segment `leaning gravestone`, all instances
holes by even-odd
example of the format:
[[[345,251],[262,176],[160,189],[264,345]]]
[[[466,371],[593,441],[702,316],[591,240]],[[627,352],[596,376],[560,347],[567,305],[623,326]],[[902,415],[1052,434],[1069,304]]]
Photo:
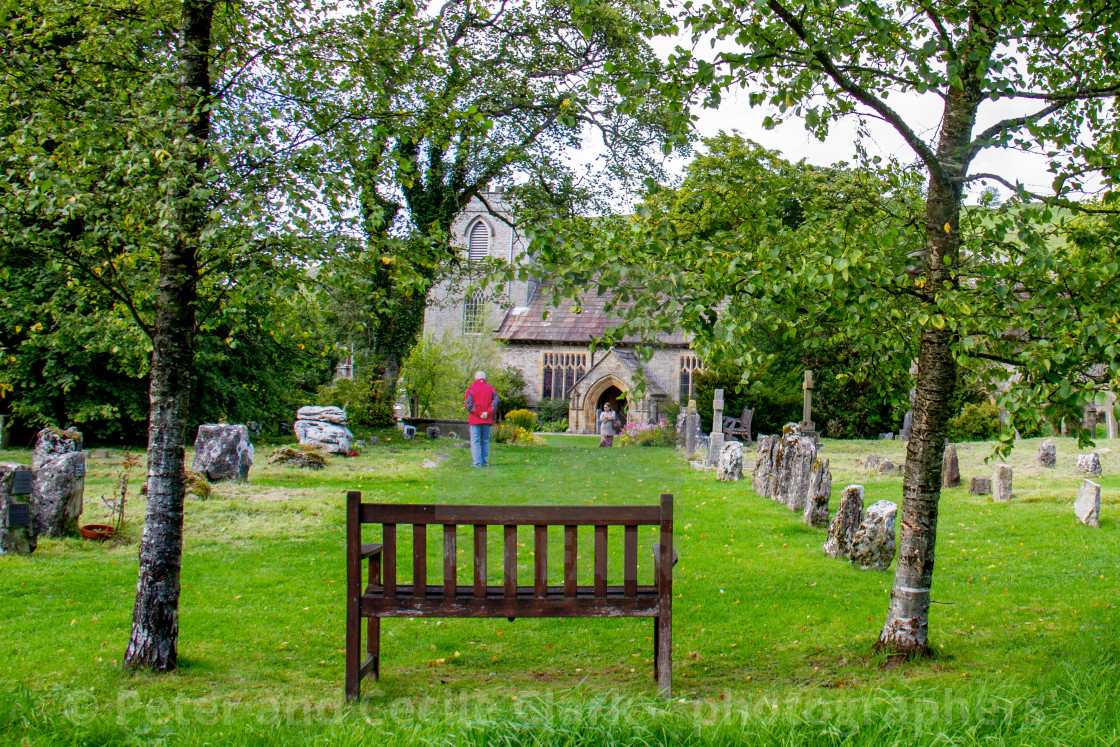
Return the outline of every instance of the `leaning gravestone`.
[[[805,524],[811,527],[826,527],[829,523],[829,504],[832,478],[828,459],[818,457],[813,466],[810,478],[809,489],[802,517]]]
[[[971,478],[969,488],[969,494],[978,496],[983,495],[990,495],[992,491],[992,486],[991,479],[985,476],[975,476]]]
[[[942,487],[947,488],[951,488],[960,486],[961,482],[958,457],[955,445],[949,444],[945,449],[942,468]]]
[[[81,432],[74,429],[63,430],[58,428],[48,427],[39,431],[36,436],[32,453],[32,469],[37,471],[45,459],[51,457],[69,453],[81,452],[83,448],[83,437]]]
[[[211,482],[227,480],[247,481],[253,460],[254,448],[250,441],[249,429],[244,425],[214,424],[204,424],[199,426],[194,444],[194,458],[192,464],[192,469],[202,474]]]
[[[1093,527],[1099,527],[1100,495],[1100,485],[1088,479],[1083,479],[1079,488],[1074,505],[1074,511],[1077,518],[1082,524]]]
[[[676,432],[676,447],[679,452],[685,450],[687,429],[688,415],[687,411],[682,410],[677,417],[675,426]]]
[[[1056,464],[1056,446],[1054,440],[1046,439],[1040,445],[1038,451],[1038,461],[1041,466],[1045,468],[1054,468]]]
[[[1095,452],[1090,454],[1078,455],[1077,462],[1077,469],[1091,476],[1099,476],[1103,473],[1099,455]]]
[[[78,535],[79,531],[79,519],[83,511],[84,487],[86,468],[86,454],[82,452],[72,452],[46,458],[35,473],[36,487],[32,500],[32,512],[36,533],[40,536],[57,537]]]
[[[773,474],[775,453],[780,442],[780,436],[774,435],[768,435],[758,437],[756,459],[752,474],[752,490],[760,497],[772,497]]]
[[[346,413],[339,407],[304,406],[298,409],[294,430],[300,444],[321,447],[331,453],[348,454],[354,435],[346,426]]]
[[[718,459],[717,470],[717,479],[721,481],[738,481],[742,477],[743,444],[739,442],[729,442],[723,445]]]
[[[830,524],[827,539],[824,545],[825,553],[834,558],[845,558],[849,557],[853,541],[863,514],[864,486],[853,484],[844,488],[841,494],[839,509]]]
[[[1011,465],[1000,464],[995,466],[992,480],[993,500],[1000,503],[1006,503],[1011,501],[1013,496],[1012,491],[1012,483],[1013,471]]]
[[[12,554],[29,555],[37,548],[37,538],[32,513],[32,502],[34,491],[33,473],[30,467],[20,464],[0,463],[0,556]]]
[[[849,557],[852,564],[857,565],[862,569],[887,570],[894,558],[896,546],[895,541],[895,521],[897,513],[897,505],[891,501],[881,500],[869,507],[862,522],[856,532]]]
[[[718,467],[725,443],[724,434],[720,431],[714,431],[710,434],[706,458],[706,465],[712,467]],[[741,461],[742,453],[740,449],[740,463]]]

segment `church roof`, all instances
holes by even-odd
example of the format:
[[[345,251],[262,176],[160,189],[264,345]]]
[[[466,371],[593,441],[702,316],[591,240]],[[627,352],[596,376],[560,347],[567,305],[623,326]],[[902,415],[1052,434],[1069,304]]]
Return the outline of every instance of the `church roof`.
[[[549,304],[552,284],[546,280],[535,289],[527,306],[513,308],[506,315],[496,334],[498,339],[514,342],[572,343],[586,344],[593,338],[601,337],[607,330],[619,325],[623,321],[608,314],[604,306],[615,297],[610,293],[599,295],[594,288],[580,295],[580,312],[573,311],[574,302],[569,299],[561,301],[559,307]],[[689,341],[684,332],[678,330],[671,333],[657,336],[657,343],[664,345],[686,347]],[[629,335],[622,339],[623,343],[636,344],[644,342],[640,337]],[[548,313],[544,319],[546,309]]]

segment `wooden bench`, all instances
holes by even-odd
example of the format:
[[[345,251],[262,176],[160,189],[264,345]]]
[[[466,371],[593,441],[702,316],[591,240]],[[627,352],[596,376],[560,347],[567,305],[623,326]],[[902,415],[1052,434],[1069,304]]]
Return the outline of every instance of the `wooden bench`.
[[[653,617],[654,676],[663,697],[671,696],[673,496],[664,493],[657,505],[619,506],[524,506],[361,503],[361,492],[347,493],[347,592],[345,692],[348,700],[359,700],[361,679],[370,674],[379,678],[380,654],[380,620],[384,617],[526,617]],[[638,526],[659,526],[658,541],[654,543],[652,584],[638,584]],[[533,585],[518,585],[518,526],[533,527]],[[458,583],[457,550],[458,528],[473,526],[473,584]],[[580,527],[593,527],[593,585],[578,584],[577,543]],[[563,527],[563,582],[550,584],[547,576],[549,527]],[[398,583],[398,525],[412,525],[412,584]],[[608,528],[622,527],[622,584],[608,584]],[[428,577],[428,526],[442,526],[442,580],[433,584]],[[486,549],[491,527],[500,528],[503,568],[501,584],[489,583]],[[381,543],[362,543],[362,524],[381,524]],[[365,657],[362,661],[361,620],[367,618]],[[368,562],[368,577],[363,584],[362,561]]]
[[[748,445],[752,443],[751,436],[751,432],[754,409],[743,408],[741,418],[734,418],[727,416],[722,417],[722,429],[726,438],[739,440]]]

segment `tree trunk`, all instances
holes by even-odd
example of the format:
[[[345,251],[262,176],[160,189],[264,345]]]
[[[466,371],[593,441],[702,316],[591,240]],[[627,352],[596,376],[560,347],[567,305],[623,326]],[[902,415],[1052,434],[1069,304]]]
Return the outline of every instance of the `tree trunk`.
[[[126,667],[166,671],[176,668],[184,494],[184,434],[193,359],[198,244],[207,218],[206,202],[199,189],[207,163],[207,142],[210,136],[209,98],[210,94],[209,58],[212,20],[216,0],[184,0],[178,52],[180,72],[180,105],[187,114],[184,169],[176,199],[177,233],[161,253],[150,382],[150,411],[147,490],[148,506],[140,551],[139,574],[130,640],[123,660]]]
[[[928,625],[944,445],[958,371],[952,349],[954,334],[943,324],[941,329],[930,323],[921,335],[912,431],[907,448],[900,527],[898,561],[886,620],[875,648],[902,655],[899,660],[929,654]],[[952,282],[960,247],[959,221],[964,178],[968,168],[968,154],[980,95],[971,76],[962,88],[949,87],[940,139],[936,155],[940,173],[932,169],[926,204],[926,233],[923,295],[931,314],[938,312],[933,305],[940,291]]]

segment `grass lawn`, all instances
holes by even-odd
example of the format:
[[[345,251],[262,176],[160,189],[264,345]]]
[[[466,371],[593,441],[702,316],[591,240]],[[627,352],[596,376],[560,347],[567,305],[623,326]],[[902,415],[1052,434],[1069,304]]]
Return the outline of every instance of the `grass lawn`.
[[[595,437],[548,436],[548,448],[494,447],[489,470],[472,470],[468,452],[445,440],[412,444],[393,438],[317,473],[266,465],[272,447],[260,447],[249,484],[217,484],[210,500],[188,504],[182,577],[180,671],[163,677],[121,671],[134,596],[143,501],[130,503],[126,536],[111,544],[42,539],[33,557],[0,557],[0,744],[870,744],[1120,744],[1117,608],[1120,603],[1120,451],[1103,455],[1101,529],[1081,527],[1073,517],[1075,443],[1060,439],[1056,471],[1033,465],[1038,440],[1022,441],[1013,454],[1016,500],[1006,506],[966,494],[969,476],[990,473],[990,444],[959,444],[964,487],[943,491],[930,633],[938,656],[884,672],[884,658],[868,653],[883,621],[893,574],[857,570],[822,554],[825,532],[808,528],[779,504],[753,495],[748,480],[728,485],[689,468],[677,452],[661,448],[597,449]],[[566,504],[654,503],[661,492],[675,493],[678,564],[674,582],[674,700],[658,700],[652,678],[652,623],[646,620],[390,620],[383,623],[382,680],[363,682],[363,703],[349,707],[343,702],[344,491],[360,488],[366,500],[451,503]],[[901,460],[901,442],[824,441],[833,472],[833,509],[845,484],[864,483],[867,505],[879,499],[901,500],[901,478],[860,475],[854,460],[873,452]],[[89,460],[84,524],[105,518],[97,496],[110,493],[122,455],[112,450],[109,459]],[[531,540],[526,534],[519,562],[529,578]],[[0,452],[0,460],[30,463],[26,450]],[[403,545],[400,578],[410,580],[409,546]],[[433,469],[420,463],[441,453],[449,457]],[[131,494],[139,492],[142,470],[136,470]],[[495,546],[490,569],[500,574]]]

